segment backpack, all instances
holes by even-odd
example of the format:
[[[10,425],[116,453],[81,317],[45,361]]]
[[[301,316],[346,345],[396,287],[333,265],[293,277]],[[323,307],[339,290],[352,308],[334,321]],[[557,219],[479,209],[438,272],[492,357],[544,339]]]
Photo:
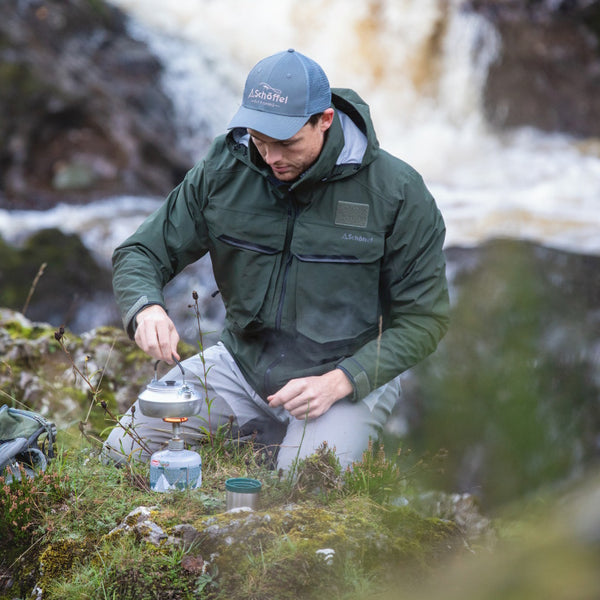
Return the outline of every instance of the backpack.
[[[32,411],[15,409],[5,405],[0,408],[0,476],[4,476],[6,484],[15,479],[20,482],[23,471],[28,477],[33,478],[37,472],[45,471],[49,459],[54,458],[54,444],[56,440],[56,425],[39,414]]]

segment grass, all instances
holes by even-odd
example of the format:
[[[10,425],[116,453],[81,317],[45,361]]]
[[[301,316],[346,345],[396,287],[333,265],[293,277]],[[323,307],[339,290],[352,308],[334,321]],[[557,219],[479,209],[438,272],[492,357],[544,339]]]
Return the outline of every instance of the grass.
[[[361,478],[341,471],[332,451],[326,447],[299,465],[295,482],[265,467],[261,451],[250,443],[234,444],[223,436],[216,436],[200,450],[204,459],[202,489],[157,493],[148,490],[148,466],[134,462],[118,467],[102,462],[98,447],[91,447],[82,435],[79,448],[59,434],[60,451],[43,475],[6,485],[0,477],[0,506],[14,510],[2,520],[4,528],[0,539],[0,573],[10,573],[15,581],[12,588],[0,589],[0,598],[15,598],[30,592],[34,583],[42,587],[45,600],[76,598],[228,598],[310,598],[314,592],[344,599],[351,591],[381,585],[381,566],[365,559],[364,552],[378,539],[384,540],[394,528],[388,525],[391,507],[385,507],[380,491],[355,483],[369,478],[368,469],[378,478],[384,459],[380,449],[370,449],[363,462],[356,466],[355,473],[363,471]],[[199,538],[192,547],[151,545],[136,533],[110,534],[136,506],[152,507],[155,522],[167,533],[180,523],[190,524],[200,532],[212,527],[228,534],[214,539]],[[244,521],[225,513],[225,479],[236,476],[248,476],[262,480],[263,485],[256,520]],[[399,468],[386,468],[397,475],[393,482],[387,475],[381,482],[388,489],[394,485],[397,493],[408,490]],[[417,570],[428,550],[428,542],[421,540],[413,556],[403,555]],[[314,551],[332,545],[337,548],[337,560],[329,568]],[[224,541],[227,537],[239,540],[239,546]],[[318,585],[313,579],[319,573]]]
[[[5,364],[4,398],[22,406],[25,399],[15,397],[19,373],[32,372],[46,383],[47,396],[54,394],[60,400],[68,392],[80,408],[66,426],[59,427],[58,452],[43,475],[7,484],[0,477],[0,600],[29,597],[36,586],[43,591],[44,600],[77,598],[162,599],[206,598],[211,600],[327,598],[349,600],[368,591],[367,597],[390,586],[390,574],[410,572],[405,585],[412,585],[440,560],[440,539],[453,551],[464,552],[464,543],[455,526],[394,503],[411,497],[416,469],[426,468],[407,453],[386,453],[381,445],[372,444],[351,471],[343,472],[332,448],[323,446],[312,456],[296,464],[291,478],[271,469],[274,450],[232,438],[232,428],[226,425],[207,437],[200,449],[203,462],[203,480],[201,489],[156,493],[149,490],[149,465],[130,462],[117,467],[101,461],[101,444],[106,432],[118,419],[116,391],[144,374],[145,357],[135,358],[130,343],[108,329],[97,331],[92,344],[59,330],[52,335],[46,331],[29,354]],[[238,515],[225,512],[225,480],[244,475],[263,482],[257,512]],[[119,532],[113,532],[138,507],[151,507],[151,521]],[[193,544],[172,542],[180,524],[195,532]],[[158,527],[171,541],[150,543],[143,528]],[[331,564],[324,562],[317,550],[325,548],[336,549]]]

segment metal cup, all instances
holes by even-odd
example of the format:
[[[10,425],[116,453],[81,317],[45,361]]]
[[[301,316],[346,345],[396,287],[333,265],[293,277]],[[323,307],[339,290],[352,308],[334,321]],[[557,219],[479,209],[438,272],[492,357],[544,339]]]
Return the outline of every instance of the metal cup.
[[[247,478],[231,478],[226,481],[226,507],[227,511],[237,508],[246,507],[255,510],[257,505],[260,491],[262,487],[261,482],[255,479]]]

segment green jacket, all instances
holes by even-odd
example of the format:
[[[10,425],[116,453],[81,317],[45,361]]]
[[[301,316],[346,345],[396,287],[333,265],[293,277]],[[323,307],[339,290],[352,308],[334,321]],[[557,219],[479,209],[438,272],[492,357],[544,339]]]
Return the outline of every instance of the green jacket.
[[[445,234],[443,219],[420,175],[405,163],[379,148],[367,105],[352,90],[332,89],[336,115],[319,158],[294,184],[283,184],[275,179],[242,129],[216,138],[204,159],[191,169],[162,205],[113,255],[115,293],[128,333],[133,336],[136,313],[149,303],[165,306],[162,287],[188,265],[210,251],[215,278],[227,311],[222,339],[253,388],[264,398],[292,378],[320,374],[339,366],[352,380],[356,401],[432,353],[447,329],[449,304],[442,248]]]

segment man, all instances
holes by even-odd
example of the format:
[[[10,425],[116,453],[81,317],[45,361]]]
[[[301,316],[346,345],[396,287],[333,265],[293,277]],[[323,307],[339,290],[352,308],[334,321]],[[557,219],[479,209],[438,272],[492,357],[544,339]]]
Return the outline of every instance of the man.
[[[330,89],[327,77],[317,62],[291,49],[260,60],[247,77],[241,106],[231,121],[228,134],[216,138],[208,152],[167,199],[113,255],[114,289],[127,331],[147,354],[173,364],[180,336],[167,313],[161,289],[185,267],[209,251],[216,280],[227,311],[220,343],[205,350],[212,428],[233,417],[241,436],[254,434],[259,442],[278,445],[278,467],[288,470],[295,460],[312,454],[325,440],[336,451],[343,467],[361,458],[370,438],[376,438],[400,396],[399,375],[434,351],[448,325],[448,296],[443,252],[444,222],[420,175],[405,163],[380,149],[366,104],[350,89]],[[160,431],[161,420],[147,418],[135,411],[136,432],[155,450],[169,438],[170,430]],[[105,444],[114,457],[136,451],[137,445],[117,427]],[[187,371],[202,377],[202,360],[197,356],[182,362]],[[189,441],[198,436],[198,421],[183,428]]]

